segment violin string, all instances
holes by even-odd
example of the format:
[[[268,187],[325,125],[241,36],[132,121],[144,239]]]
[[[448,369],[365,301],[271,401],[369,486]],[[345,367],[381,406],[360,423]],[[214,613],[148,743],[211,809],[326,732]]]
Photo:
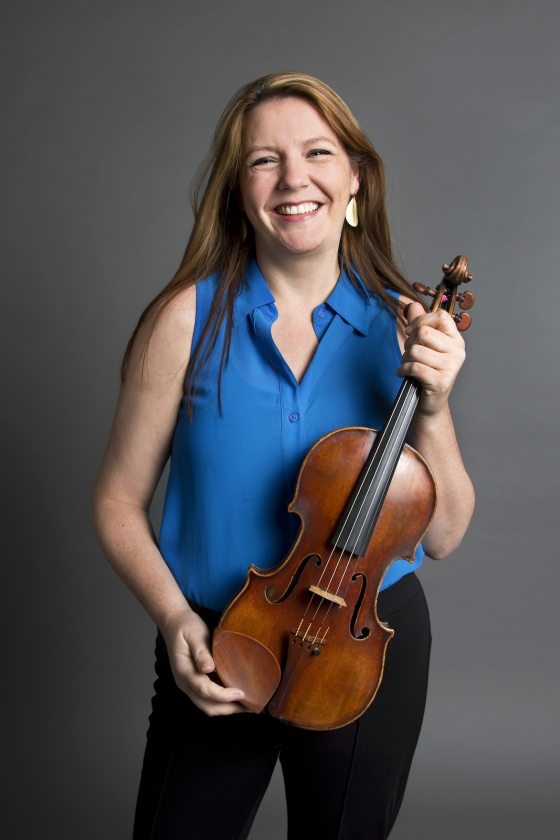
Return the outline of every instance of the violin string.
[[[372,464],[369,464],[349,509],[341,530],[343,530],[349,520],[353,510],[357,502],[358,496],[368,477]],[[343,547],[340,550],[340,554],[335,564],[335,568],[327,585],[327,591],[333,579],[351,537],[351,532],[350,532]],[[320,586],[330,564],[336,549],[338,546],[334,545],[325,563],[316,585]],[[303,614],[302,621],[306,615],[312,604],[315,597],[316,593],[312,593],[307,606]],[[313,617],[315,619],[322,604],[326,599],[322,596],[317,595],[320,600]],[[363,500],[357,515],[361,512],[365,499]],[[330,612],[330,606],[326,613]],[[354,552],[350,555],[353,556]]]
[[[355,526],[352,527],[330,579],[327,585],[327,589],[331,584],[333,579],[340,564],[349,541],[353,539],[355,544],[359,540],[366,525],[367,518],[365,517],[356,536],[355,532]],[[359,493],[363,487],[369,473],[373,466],[373,460],[368,466],[353,503],[344,522],[343,529],[347,524],[358,497]],[[394,406],[390,416],[386,424],[387,427],[397,412],[395,422],[398,422],[399,416],[406,413],[406,406],[402,406],[399,412],[398,406]],[[349,552],[349,557],[335,594],[338,594],[348,568],[354,557],[355,551]],[[364,496],[356,515],[355,520],[361,514],[365,504],[368,502],[367,497]],[[373,481],[380,469],[380,465],[378,465],[372,477]]]
[[[347,514],[346,518],[341,529],[342,531],[350,519],[353,509],[357,503],[359,494],[365,483],[372,466],[371,462],[367,468]],[[344,546],[340,549],[340,553],[330,578],[326,587],[327,592],[333,580],[337,570],[342,560],[344,553],[352,535],[352,528],[348,535]],[[319,587],[327,571],[336,549],[338,546],[334,545],[332,549],[316,584]],[[319,602],[312,619],[315,620],[323,603],[328,600],[323,596],[317,595]],[[308,611],[311,607],[316,593],[312,593],[307,606],[303,614],[302,620],[306,617]],[[326,612],[319,627],[320,630],[329,613],[333,603],[329,601]],[[357,514],[359,515],[365,502],[364,497]],[[354,550],[350,555],[350,561],[354,555]]]
[[[342,583],[347,574],[348,569],[353,558],[352,559],[352,555],[347,562],[346,566],[340,580],[339,586],[335,594],[339,594]],[[363,520],[360,530],[356,537],[356,541],[360,539],[363,530],[366,524],[366,519]],[[351,580],[350,576],[348,576],[346,587],[343,597],[347,595]],[[402,407],[400,413],[401,415],[406,414],[407,410],[406,402]],[[397,415],[396,422],[398,422],[399,418]]]
[[[363,476],[362,480],[349,509],[341,530],[343,530],[349,520],[358,499],[359,494],[365,483],[373,466],[373,462],[370,462]],[[339,567],[349,542],[353,535],[353,529],[351,528],[344,545],[341,549],[333,571],[326,587],[327,591],[331,584]],[[355,552],[352,550],[334,594],[338,596],[349,566],[354,558]],[[334,546],[326,562],[317,584],[320,584],[327,571],[337,546]],[[323,596],[318,596],[320,600],[311,621],[315,621],[322,605],[327,599]],[[327,609],[319,627],[319,633],[332,608],[332,603],[330,600]],[[316,593],[312,593],[307,606],[303,614],[302,621],[307,614],[312,604]],[[386,425],[388,425],[399,408],[395,404]],[[367,500],[365,496],[356,515],[359,516]],[[365,524],[365,519],[355,540],[359,539]],[[345,594],[348,592],[350,581],[349,579],[346,586]],[[404,413],[404,406],[400,411]]]
[[[369,474],[373,466],[373,462],[370,462],[363,476],[360,484],[355,493],[354,498],[343,523],[340,529],[342,532],[348,523],[358,500],[359,495],[369,477]],[[352,529],[349,534],[344,545],[341,549],[339,557],[336,563],[335,568],[327,585],[327,588],[331,584],[337,568],[340,563],[349,541],[352,535]],[[328,559],[320,576],[317,585],[319,585],[327,572],[328,567],[337,547],[335,544],[332,549]],[[366,499],[364,498],[357,513],[360,514]],[[394,413],[394,410],[388,419],[390,421]]]
[[[354,543],[358,541],[366,524],[365,517],[358,534],[354,536],[354,526],[351,528],[344,545],[341,549],[330,578],[325,588],[328,591],[331,584],[341,563],[349,542],[354,537]],[[367,467],[354,499],[349,509],[341,530],[346,526],[358,499],[359,494],[368,478],[373,465],[373,460]],[[348,553],[349,557],[334,594],[339,594],[349,567],[352,561],[357,565],[359,558],[353,550]],[[337,546],[334,546],[319,578],[317,585],[319,585],[326,573]],[[317,632],[320,631],[334,603],[330,601]],[[312,619],[315,620],[323,603],[327,599],[323,596],[318,596],[320,600]],[[395,405],[386,424],[386,429],[398,410],[399,406]],[[312,593],[310,599],[303,615],[304,618],[313,602],[316,593]],[[360,515],[368,499],[364,497],[355,518]],[[350,585],[350,579],[348,579],[344,593],[346,595]],[[407,406],[402,406],[400,410],[401,415],[405,413]],[[399,414],[398,412],[394,422],[398,422]],[[380,471],[378,466],[376,472]],[[375,472],[372,477],[375,478]]]

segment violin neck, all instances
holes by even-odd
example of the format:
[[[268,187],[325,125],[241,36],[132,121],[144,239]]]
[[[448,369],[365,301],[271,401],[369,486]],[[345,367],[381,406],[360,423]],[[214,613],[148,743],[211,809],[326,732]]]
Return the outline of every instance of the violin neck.
[[[402,384],[385,427],[378,435],[339,523],[332,539],[333,545],[354,555],[364,556],[366,552],[399,458],[420,397],[421,387],[415,380],[406,378]]]

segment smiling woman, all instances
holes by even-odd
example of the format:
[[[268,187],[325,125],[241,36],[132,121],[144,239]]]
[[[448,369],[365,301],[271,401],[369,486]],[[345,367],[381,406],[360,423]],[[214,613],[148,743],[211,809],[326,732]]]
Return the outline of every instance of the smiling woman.
[[[134,825],[134,838],[245,839],[278,757],[285,777],[290,838],[312,837],[375,840],[388,837],[401,803],[423,716],[430,645],[429,615],[417,576],[425,552],[419,547],[412,563],[397,557],[382,579],[378,615],[395,629],[379,694],[360,718],[337,730],[317,732],[293,727],[265,714],[248,714],[242,690],[216,680],[210,638],[225,606],[242,585],[249,565],[271,567],[282,561],[299,527],[288,510],[300,466],[312,444],[331,430],[347,426],[381,427],[404,376],[414,376],[422,386],[422,397],[408,438],[429,463],[442,499],[422,542],[428,555],[442,558],[459,544],[472,514],[473,494],[455,439],[447,401],[464,357],[463,341],[448,313],[426,313],[394,263],[384,204],[385,183],[382,162],[343,100],[323,82],[303,74],[278,72],[249,83],[232,98],[218,124],[209,162],[198,193],[193,229],[178,273],[144,312],[124,354],[121,389],[112,432],[96,484],[94,507],[98,536],[111,563],[158,625],[155,693]],[[148,513],[155,488],[168,458],[172,459],[159,540],[155,540]]]
[[[358,168],[353,166],[343,145],[323,118],[309,102],[295,97],[264,102],[250,113],[245,122],[243,134],[243,163],[240,173],[240,191],[242,208],[253,228],[259,265],[264,261],[279,262],[288,255],[313,255],[314,262],[324,259],[335,283],[338,273],[337,257],[347,204],[359,189]]]

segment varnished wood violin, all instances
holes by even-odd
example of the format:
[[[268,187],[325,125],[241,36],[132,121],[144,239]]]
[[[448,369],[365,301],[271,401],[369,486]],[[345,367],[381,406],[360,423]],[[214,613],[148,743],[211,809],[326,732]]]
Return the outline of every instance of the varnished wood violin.
[[[382,679],[386,650],[394,631],[378,618],[376,602],[381,581],[390,563],[398,557],[411,561],[435,511],[437,492],[432,473],[421,455],[404,442],[421,395],[421,385],[410,377],[404,379],[382,432],[360,427],[341,428],[322,437],[310,450],[302,465],[290,509],[302,519],[298,537],[287,557],[273,570],[251,566],[244,587],[227,607],[213,636],[213,655],[218,675],[224,684],[244,689],[244,706],[257,713],[266,707],[269,714],[294,725],[315,730],[336,729],[358,718],[373,701]],[[472,291],[459,292],[460,285],[471,280],[466,257],[458,256],[449,265],[444,264],[442,282],[434,289],[414,283],[415,291],[433,297],[431,312],[441,308],[449,312],[462,332],[471,325],[469,310],[476,300]]]

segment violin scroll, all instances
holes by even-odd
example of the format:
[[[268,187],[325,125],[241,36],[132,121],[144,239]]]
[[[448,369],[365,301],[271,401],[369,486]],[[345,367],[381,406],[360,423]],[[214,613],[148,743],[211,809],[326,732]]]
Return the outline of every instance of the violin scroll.
[[[472,281],[473,277],[468,271],[468,262],[467,258],[458,254],[450,264],[443,263],[442,268],[444,275],[443,279],[449,286],[457,286],[463,283]]]
[[[413,283],[414,290],[421,295],[426,295],[434,299],[430,311],[435,311],[441,308],[445,309],[453,318],[459,331],[466,331],[470,326],[472,321],[471,316],[466,312],[475,304],[475,295],[472,291],[459,292],[458,288],[461,284],[470,282],[473,278],[468,271],[468,261],[466,257],[458,254],[450,264],[445,263],[442,265],[443,277],[441,282],[435,289],[420,283]],[[455,312],[456,305],[460,309],[460,313]]]

